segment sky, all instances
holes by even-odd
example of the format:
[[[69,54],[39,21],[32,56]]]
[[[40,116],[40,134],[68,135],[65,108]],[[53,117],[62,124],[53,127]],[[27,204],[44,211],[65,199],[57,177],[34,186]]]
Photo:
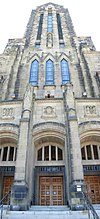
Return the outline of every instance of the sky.
[[[93,42],[95,46],[97,51],[100,51],[100,0],[49,0],[0,0],[0,54],[2,53],[8,41],[8,39],[19,38],[23,38],[26,28],[32,9],[36,9],[36,7],[46,3],[50,2],[64,6],[64,8],[68,8],[74,27],[77,36],[91,36]]]

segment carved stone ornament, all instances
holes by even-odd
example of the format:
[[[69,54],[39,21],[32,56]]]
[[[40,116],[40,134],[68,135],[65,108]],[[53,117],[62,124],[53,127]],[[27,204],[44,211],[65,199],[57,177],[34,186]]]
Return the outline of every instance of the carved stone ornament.
[[[14,108],[10,107],[12,108],[3,108],[2,110],[2,114],[1,115],[2,119],[9,119],[14,118]]]
[[[96,111],[96,106],[92,105],[87,105],[86,107],[85,105],[84,112],[85,116],[92,116],[92,115],[96,116],[97,112]]]
[[[23,109],[30,109],[31,108],[33,93],[33,88],[29,83],[26,88],[26,91],[24,96]]]
[[[47,38],[47,46],[51,48],[53,45],[53,37],[52,33],[48,33]]]
[[[56,117],[56,115],[55,108],[50,106],[45,107],[43,109],[43,113],[42,117]]]
[[[6,78],[6,76],[1,75],[0,78],[0,84],[3,84]]]
[[[69,117],[75,117],[76,115],[76,113],[75,109],[71,108],[69,110]]]

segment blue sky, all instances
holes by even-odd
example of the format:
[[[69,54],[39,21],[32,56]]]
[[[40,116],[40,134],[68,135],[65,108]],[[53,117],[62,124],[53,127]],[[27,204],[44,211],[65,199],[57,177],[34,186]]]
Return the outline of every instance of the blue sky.
[[[50,2],[52,2],[56,4],[62,5],[66,8],[68,8],[72,19],[75,31],[78,37],[79,36],[91,36],[95,46],[98,51],[100,51],[100,23],[99,25],[100,19],[100,0],[62,0],[52,0],[50,1],[44,0],[0,0],[0,53],[2,53],[7,43],[8,39],[15,38],[22,38],[24,34],[31,12],[32,9],[36,9],[36,5],[37,6]]]

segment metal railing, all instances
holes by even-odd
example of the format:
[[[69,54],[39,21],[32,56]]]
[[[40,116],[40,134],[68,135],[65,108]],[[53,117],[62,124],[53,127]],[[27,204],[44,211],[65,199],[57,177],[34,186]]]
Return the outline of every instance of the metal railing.
[[[88,211],[88,215],[89,219],[91,218],[91,214],[90,216],[91,213],[93,217],[93,219],[100,219],[98,215],[90,201],[87,194],[83,192],[83,197],[86,204],[86,206]]]
[[[0,201],[0,211],[1,209],[0,219],[4,218],[3,217],[3,211],[4,205],[3,203],[6,199],[7,201],[7,210],[10,204],[10,197],[11,191],[9,191],[9,192],[4,195],[4,196]]]

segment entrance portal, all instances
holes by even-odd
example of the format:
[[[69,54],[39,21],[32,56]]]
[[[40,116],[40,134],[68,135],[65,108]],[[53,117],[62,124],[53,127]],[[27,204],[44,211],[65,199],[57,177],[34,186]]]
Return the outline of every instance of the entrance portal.
[[[9,192],[10,192],[12,184],[13,184],[14,177],[12,176],[5,176],[3,182],[3,197]],[[8,204],[9,199],[8,201],[9,198],[8,195],[7,197],[3,202],[3,204]]]
[[[99,176],[84,176],[85,184],[86,184],[86,188],[88,195],[88,196],[90,199],[93,205],[94,204],[100,204],[100,181]]]
[[[63,178],[62,176],[58,177],[42,177],[41,175],[40,180],[40,205],[44,205],[48,206],[55,205],[63,205]]]

